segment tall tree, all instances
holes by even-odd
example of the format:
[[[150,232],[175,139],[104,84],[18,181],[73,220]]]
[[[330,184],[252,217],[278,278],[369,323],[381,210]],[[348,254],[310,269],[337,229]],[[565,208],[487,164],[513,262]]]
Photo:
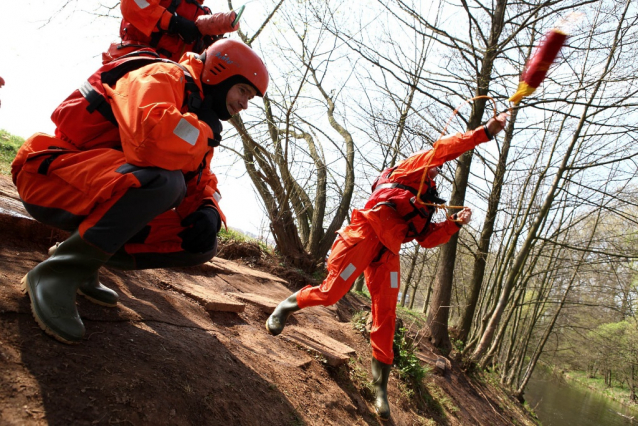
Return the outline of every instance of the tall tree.
[[[607,83],[609,75],[615,65],[617,58],[619,44],[624,34],[628,30],[625,19],[631,2],[627,1],[618,20],[611,46],[606,57],[601,70],[594,81],[589,81],[586,74],[588,68],[582,68],[581,81],[587,86],[589,94],[584,105],[579,105],[582,109],[579,120],[574,130],[571,138],[565,150],[552,182],[538,211],[523,243],[522,244],[504,283],[498,303],[482,336],[480,341],[472,355],[472,359],[477,360],[486,352],[492,341],[493,336],[499,324],[515,282],[528,257],[541,225],[545,220],[549,212],[564,174],[566,173],[572,161],[572,155],[581,142],[581,138],[587,134],[588,120],[598,111],[591,112],[590,109],[602,108],[598,103],[601,88]]]

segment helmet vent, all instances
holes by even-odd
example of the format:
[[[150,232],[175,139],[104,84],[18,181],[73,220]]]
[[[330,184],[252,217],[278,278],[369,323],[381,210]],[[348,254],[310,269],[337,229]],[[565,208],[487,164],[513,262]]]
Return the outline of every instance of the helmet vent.
[[[214,69],[219,73],[220,73],[223,71],[220,69],[216,66],[214,66]]]

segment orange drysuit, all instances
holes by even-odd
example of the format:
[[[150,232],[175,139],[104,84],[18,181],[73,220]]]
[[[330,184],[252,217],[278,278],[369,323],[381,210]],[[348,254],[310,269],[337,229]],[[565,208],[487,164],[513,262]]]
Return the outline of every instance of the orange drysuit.
[[[308,286],[298,292],[297,301],[299,308],[320,305],[326,306],[336,303],[348,292],[356,278],[363,272],[371,296],[373,321],[370,337],[373,355],[378,360],[387,364],[392,364],[394,356],[392,348],[395,328],[396,306],[400,285],[400,273],[399,252],[401,244],[416,239],[423,248],[432,248],[445,243],[459,230],[459,226],[451,220],[441,223],[429,223],[434,210],[414,202],[414,198],[418,191],[424,168],[436,167],[457,157],[489,139],[483,127],[473,131],[444,138],[435,143],[435,149],[414,154],[394,167],[384,171],[373,187],[373,192],[364,208],[353,210],[350,224],[338,231],[339,235],[333,244],[327,263],[328,275],[321,285],[314,287]],[[434,182],[426,178],[421,194],[436,194]]]
[[[103,84],[106,97],[119,126],[116,132],[106,132],[112,137],[89,141],[78,139],[77,135],[101,134],[103,126],[87,127],[86,121],[76,121],[85,111],[71,95],[56,111],[55,121],[58,126],[55,137],[39,133],[32,136],[22,146],[12,164],[12,176],[27,210],[39,220],[57,227],[70,230],[78,228],[83,239],[109,253],[115,253],[125,242],[124,249],[128,254],[147,253],[178,253],[183,251],[179,234],[185,228],[180,225],[181,220],[205,204],[214,206],[225,221],[217,202],[220,197],[215,176],[209,169],[214,149],[208,145],[214,134],[210,127],[184,106],[186,80],[184,70],[176,63],[158,62],[128,72],[112,86]],[[203,64],[191,54],[183,57],[180,65],[188,71],[201,92],[200,76]],[[113,221],[134,222],[141,219],[144,229],[125,229],[123,237],[108,230]],[[147,201],[126,195],[133,188],[147,188]],[[110,214],[111,208],[126,200],[127,213]],[[160,203],[160,214],[153,214],[147,205]],[[153,190],[167,185],[174,189],[166,193]]]
[[[103,53],[103,62],[106,63],[125,54],[129,53],[142,47],[150,47],[154,49],[164,57],[177,61],[185,52],[194,51],[198,53],[206,47],[202,37],[192,43],[186,43],[176,34],[171,34],[167,32],[172,15],[177,14],[194,22],[198,16],[211,14],[210,8],[202,5],[204,0],[184,0],[180,1],[170,0],[121,0],[120,5],[123,18],[121,23],[120,34],[122,42],[112,44],[107,52]]]

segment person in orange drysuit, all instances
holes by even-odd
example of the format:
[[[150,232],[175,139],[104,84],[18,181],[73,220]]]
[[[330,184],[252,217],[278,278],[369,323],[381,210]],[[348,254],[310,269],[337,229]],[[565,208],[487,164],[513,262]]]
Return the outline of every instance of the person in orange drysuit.
[[[237,15],[235,11],[212,13],[208,7],[203,5],[204,0],[121,0],[120,7],[123,18],[120,27],[121,42],[112,43],[107,52],[103,52],[103,64],[141,48],[151,48],[165,58],[177,60],[186,52],[200,53],[212,43],[215,39],[224,34],[235,31],[239,28],[239,22],[233,24]]]
[[[178,63],[159,58],[151,51],[119,59],[102,67],[56,109],[51,118],[57,126],[55,136],[37,133],[24,142],[12,164],[12,177],[26,210],[40,222],[72,232],[70,237],[52,250],[53,255],[30,271],[22,280],[23,290],[29,294],[33,313],[43,330],[61,342],[76,343],[82,339],[85,329],[76,309],[76,292],[85,295],[90,301],[114,307],[119,299],[117,293],[99,283],[98,270],[103,264],[127,270],[196,265],[210,260],[217,251],[217,233],[225,219],[218,205],[217,179],[209,168],[214,149],[221,139],[221,122],[247,108],[249,100],[256,95],[264,96],[269,80],[266,67],[257,54],[241,42],[224,39],[213,44],[201,55],[189,53]]]
[[[424,248],[432,248],[445,243],[465,224],[471,220],[471,210],[466,208],[441,223],[430,223],[435,207],[423,203],[442,204],[443,200],[439,199],[434,180],[443,164],[489,140],[504,127],[507,115],[503,114],[476,130],[443,138],[436,142],[433,149],[416,153],[391,168],[385,170],[372,186],[372,193],[363,209],[353,209],[350,224],[340,230],[331,250],[327,263],[328,275],[320,286],[307,286],[281,302],[266,322],[266,328],[273,336],[281,333],[290,314],[300,309],[313,306],[334,304],[348,292],[356,278],[363,272],[372,299],[371,312],[373,320],[370,336],[372,348],[372,369],[376,395],[375,408],[382,419],[390,418],[390,410],[387,398],[387,383],[393,358],[393,342],[395,329],[396,307],[400,281],[399,251],[401,244],[415,240]],[[424,169],[428,168],[420,196],[422,203],[416,201]]]

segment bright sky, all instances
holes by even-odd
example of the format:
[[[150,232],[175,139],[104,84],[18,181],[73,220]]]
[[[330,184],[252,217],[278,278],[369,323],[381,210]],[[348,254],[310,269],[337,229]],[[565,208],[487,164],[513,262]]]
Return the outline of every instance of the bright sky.
[[[101,66],[101,53],[106,50],[111,42],[118,39],[120,20],[112,18],[99,18],[78,10],[72,13],[76,3],[72,2],[70,11],[54,16],[56,12],[66,0],[22,0],[4,5],[0,14],[0,75],[7,83],[0,91],[0,127],[16,135],[26,138],[37,132],[53,134],[54,126],[50,119],[50,115],[60,102]],[[242,164],[238,162],[232,167],[228,167],[233,161],[229,153],[220,148],[213,161],[213,171],[217,174],[222,195],[221,206],[227,217],[229,226],[257,234],[265,222],[264,215],[258,199]],[[92,10],[99,2],[94,0],[80,0],[83,10]],[[214,9],[217,5],[226,11],[227,5],[209,1],[207,3]],[[245,13],[242,19],[242,25],[249,25],[250,13]],[[52,21],[45,25],[46,21],[52,17]],[[227,130],[231,125],[225,124]]]

